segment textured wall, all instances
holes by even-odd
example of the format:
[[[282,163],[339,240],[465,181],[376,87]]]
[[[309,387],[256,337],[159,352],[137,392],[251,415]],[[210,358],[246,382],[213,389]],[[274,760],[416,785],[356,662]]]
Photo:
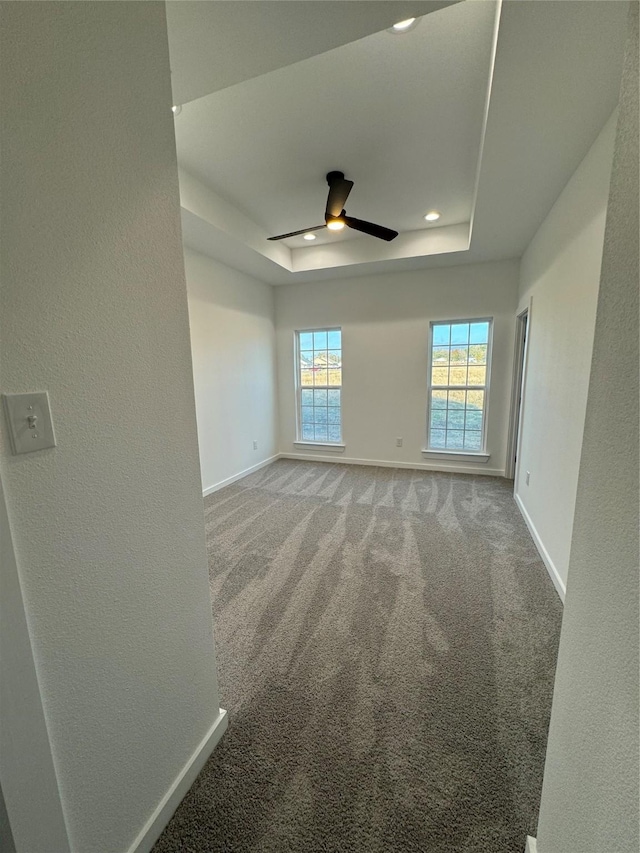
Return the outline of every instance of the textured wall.
[[[275,346],[274,296],[272,287],[187,248],[185,256],[202,479],[205,490],[277,454],[277,400]],[[253,450],[253,440],[258,441],[258,450]]]
[[[2,214],[2,391],[49,390],[58,443],[55,449],[17,457],[8,454],[6,432],[2,438],[2,474],[46,720],[73,849],[85,853],[113,853],[127,848],[216,718],[218,709],[180,223],[164,3],[2,3]]]
[[[532,299],[528,336],[527,370],[521,413],[521,430],[516,477],[516,492],[562,581],[566,584],[592,350],[616,119],[615,113],[607,123],[538,230],[521,260],[519,310],[524,310]],[[526,483],[525,472],[530,470],[530,483]]]
[[[518,264],[514,260],[414,272],[387,274],[305,285],[282,286],[275,289],[278,345],[278,367],[280,406],[280,451],[293,453],[296,424],[294,383],[293,330],[341,325],[343,333],[343,437],[346,448],[343,457],[421,465],[427,463],[420,452],[426,446],[427,354],[430,321],[494,316],[493,355],[488,423],[488,447],[492,458],[484,465],[470,461],[452,463],[428,460],[431,467],[463,466],[504,473],[518,278]],[[402,449],[394,446],[397,435],[405,440]],[[296,450],[305,456],[306,449]],[[330,450],[329,458],[337,458]]]
[[[640,847],[638,749],[639,716],[638,495],[639,480],[638,297],[639,266],[638,174],[638,3],[633,3],[613,165],[584,438],[577,497],[567,595],[560,646],[538,832],[538,853],[636,853]]]
[[[9,824],[5,801],[4,800],[2,789],[0,787],[0,853],[15,853],[15,847],[11,828]]]
[[[12,853],[16,844],[18,852],[39,853],[69,853],[69,844],[39,687],[6,505],[4,491],[0,483],[0,780],[11,828],[10,833],[5,833],[0,808],[0,853],[5,853],[4,843]]]

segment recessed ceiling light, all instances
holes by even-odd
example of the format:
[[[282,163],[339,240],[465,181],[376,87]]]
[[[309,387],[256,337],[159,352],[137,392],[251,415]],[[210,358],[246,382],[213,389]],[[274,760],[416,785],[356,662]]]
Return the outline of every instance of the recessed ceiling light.
[[[303,238],[304,239],[308,241],[312,241],[316,239],[316,235],[311,233],[307,233],[309,234],[305,234]]]
[[[441,212],[434,210],[430,210],[424,217],[425,220],[429,222],[437,221],[441,216]]]
[[[334,219],[327,222],[327,227],[329,230],[336,231],[342,230],[345,226],[345,224],[342,220],[338,219]]]
[[[175,117],[181,113],[182,109],[182,105],[177,104],[179,105],[173,105],[171,109]]]
[[[417,18],[413,17],[398,22],[393,25],[388,31],[395,34],[405,33],[412,29],[417,23]]]

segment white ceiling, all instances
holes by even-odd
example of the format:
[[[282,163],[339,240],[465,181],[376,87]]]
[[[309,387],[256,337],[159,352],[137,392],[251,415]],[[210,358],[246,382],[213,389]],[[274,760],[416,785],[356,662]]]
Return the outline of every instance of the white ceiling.
[[[507,0],[502,7],[482,158],[483,122],[490,80],[495,0],[467,0],[424,17],[413,31],[399,37],[383,31],[250,79],[246,69],[260,66],[254,55],[243,71],[243,49],[235,44],[237,83],[185,105],[175,122],[179,164],[187,173],[181,182],[185,243],[274,284],[383,271],[519,256],[615,106],[619,81],[627,3],[616,0],[552,0]],[[299,238],[268,244],[268,235],[322,223],[327,189],[323,174],[341,168],[356,183],[346,206],[349,214],[399,229],[401,237],[389,244],[350,231],[343,242],[324,231],[313,245]],[[247,7],[264,6],[290,10],[319,5],[312,0],[292,0],[274,3],[175,3],[180,7],[233,6],[240,22]],[[421,219],[430,206],[443,210],[443,218],[434,229]],[[326,3],[321,6],[384,6],[388,3]],[[289,27],[289,41],[295,43],[296,32]]]
[[[183,104],[240,82],[319,54],[389,27],[396,21],[429,13],[460,0],[296,0],[173,0],[166,3],[174,103]]]
[[[432,207],[444,211],[439,226],[470,221],[490,63],[496,2],[463,3],[424,18],[415,29],[403,35],[379,33],[245,82],[185,105],[175,124],[180,164],[273,235],[323,223],[328,188],[324,176],[331,170],[342,170],[355,184],[346,206],[348,213],[405,232],[427,226],[422,216]],[[346,229],[340,235],[319,231],[317,240],[336,242],[336,237],[363,239],[359,233]],[[305,245],[299,236],[288,241],[292,248]]]

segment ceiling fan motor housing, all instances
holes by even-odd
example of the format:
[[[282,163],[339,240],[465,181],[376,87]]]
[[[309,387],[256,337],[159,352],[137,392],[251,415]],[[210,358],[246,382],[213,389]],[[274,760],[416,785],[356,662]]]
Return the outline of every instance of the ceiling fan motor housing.
[[[344,173],[339,171],[332,171],[326,174],[326,179],[328,184],[330,187],[334,181],[340,180],[344,180]]]

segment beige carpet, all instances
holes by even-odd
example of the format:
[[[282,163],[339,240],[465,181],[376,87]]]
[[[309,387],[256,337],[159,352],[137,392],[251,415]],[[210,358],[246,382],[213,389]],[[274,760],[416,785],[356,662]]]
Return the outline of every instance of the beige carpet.
[[[263,853],[523,853],[526,835],[535,831],[562,607],[513,501],[511,482],[495,478],[283,460],[205,499],[205,512],[222,703],[230,712],[230,728],[157,843],[155,853],[259,851]]]

